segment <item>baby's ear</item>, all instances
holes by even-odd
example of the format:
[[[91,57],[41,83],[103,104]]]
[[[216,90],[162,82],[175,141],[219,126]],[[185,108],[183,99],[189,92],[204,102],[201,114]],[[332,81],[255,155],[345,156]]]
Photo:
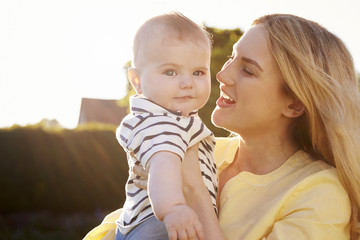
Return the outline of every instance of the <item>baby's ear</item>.
[[[142,93],[141,87],[139,74],[137,69],[133,67],[132,67],[128,69],[128,78],[131,84],[137,93],[140,94]]]

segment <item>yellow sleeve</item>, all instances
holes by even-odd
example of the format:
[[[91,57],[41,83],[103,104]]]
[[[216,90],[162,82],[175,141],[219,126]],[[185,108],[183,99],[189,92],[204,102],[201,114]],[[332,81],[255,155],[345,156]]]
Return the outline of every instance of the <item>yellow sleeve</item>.
[[[104,219],[101,224],[90,231],[83,239],[84,240],[113,240],[115,236],[116,226],[115,221],[119,218],[122,209],[119,209],[107,215]]]
[[[349,198],[345,190],[337,178],[335,169],[322,171],[307,178],[298,186],[291,198],[287,201],[279,215],[279,220],[274,224],[270,234],[262,239],[271,240],[290,239],[303,240],[328,240],[332,239],[337,240],[341,240],[350,239],[350,223],[351,207]]]
[[[214,139],[216,139],[216,144],[214,152],[215,158],[215,159],[219,173],[220,172],[228,166],[233,160],[236,152],[238,148],[239,140],[237,137],[228,137],[224,138],[218,137]]]

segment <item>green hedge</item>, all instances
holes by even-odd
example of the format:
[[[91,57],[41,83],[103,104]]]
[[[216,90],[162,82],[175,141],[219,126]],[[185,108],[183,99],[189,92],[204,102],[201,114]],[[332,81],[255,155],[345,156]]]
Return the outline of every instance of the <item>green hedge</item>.
[[[125,199],[124,190],[125,183],[128,176],[128,167],[125,154],[115,138],[115,128],[107,128],[91,129],[87,128],[72,130],[45,130],[39,127],[15,127],[8,129],[0,129],[0,211],[3,213],[46,210],[56,212],[72,212],[114,209],[121,207]]]

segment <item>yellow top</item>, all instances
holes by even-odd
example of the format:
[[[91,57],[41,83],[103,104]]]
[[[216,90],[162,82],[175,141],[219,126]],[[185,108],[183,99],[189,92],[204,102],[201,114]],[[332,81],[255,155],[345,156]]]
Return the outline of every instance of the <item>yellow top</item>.
[[[336,170],[324,162],[315,160],[303,151],[298,151],[277,169],[265,175],[256,175],[249,172],[241,172],[226,183],[222,191],[219,202],[219,221],[227,240],[290,239],[342,240],[350,238],[350,221],[351,209],[349,197],[337,177]],[[216,141],[215,157],[217,161],[219,172],[232,162],[237,149],[238,139],[221,138]]]
[[[227,240],[253,240],[290,239],[341,240],[350,238],[350,221],[351,209],[349,197],[336,176],[336,170],[322,161],[316,161],[302,151],[298,151],[280,167],[267,175],[257,175],[247,172],[241,172],[226,183],[222,191],[219,202],[219,221]],[[215,158],[220,172],[233,161],[238,145],[238,139],[234,138],[216,138]],[[117,210],[106,217],[102,223],[87,234],[84,240],[114,239],[115,227],[115,221],[119,215],[121,210]]]

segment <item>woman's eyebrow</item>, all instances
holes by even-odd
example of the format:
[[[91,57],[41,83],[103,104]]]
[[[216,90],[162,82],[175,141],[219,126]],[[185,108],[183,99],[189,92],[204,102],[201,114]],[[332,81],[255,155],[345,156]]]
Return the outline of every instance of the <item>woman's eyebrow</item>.
[[[263,72],[263,70],[259,64],[254,60],[250,59],[246,57],[242,57],[241,60],[242,60],[249,63],[254,65],[258,68]]]

